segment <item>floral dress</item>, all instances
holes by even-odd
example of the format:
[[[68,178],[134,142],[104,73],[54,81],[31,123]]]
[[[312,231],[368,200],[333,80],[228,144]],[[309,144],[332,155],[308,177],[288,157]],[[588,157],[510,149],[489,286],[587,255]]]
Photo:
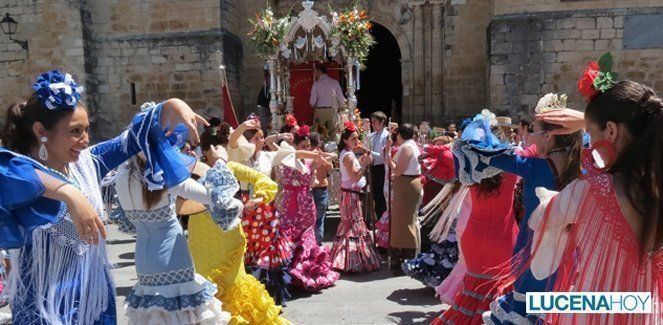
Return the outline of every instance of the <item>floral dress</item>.
[[[310,168],[310,163],[303,163],[297,160],[295,169],[281,164],[277,169],[277,179],[282,187],[275,201],[278,215],[281,222],[281,233],[292,242],[294,249],[294,256],[288,270],[292,278],[292,284],[299,288],[310,291],[317,291],[332,286],[339,277],[339,273],[332,270],[330,257],[328,248],[317,246],[314,229],[316,216],[315,204],[310,192],[310,186],[312,182],[313,174]]]

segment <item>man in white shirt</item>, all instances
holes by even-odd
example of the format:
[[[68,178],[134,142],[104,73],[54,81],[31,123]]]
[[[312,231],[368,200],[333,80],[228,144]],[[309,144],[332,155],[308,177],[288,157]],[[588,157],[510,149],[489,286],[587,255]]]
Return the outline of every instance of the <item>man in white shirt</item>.
[[[389,130],[385,127],[387,122],[387,116],[382,111],[377,111],[371,114],[371,125],[374,131],[374,132],[368,135],[370,153],[373,159],[373,162],[371,168],[371,189],[374,202],[375,210],[378,220],[386,210],[386,202],[383,191],[385,174],[384,151],[389,135]]]
[[[338,81],[328,76],[326,66],[317,63],[314,70],[316,80],[312,86],[310,98],[309,102],[310,106],[314,108],[314,123],[323,125],[326,131],[324,135],[328,140],[336,141],[339,119],[336,109],[344,105],[346,100],[342,90]]]

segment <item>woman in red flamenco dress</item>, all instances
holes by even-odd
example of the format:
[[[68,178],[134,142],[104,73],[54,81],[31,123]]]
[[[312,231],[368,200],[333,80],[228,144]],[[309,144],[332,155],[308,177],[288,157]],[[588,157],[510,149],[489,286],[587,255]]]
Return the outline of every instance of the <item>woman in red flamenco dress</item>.
[[[660,324],[663,318],[663,192],[663,101],[649,87],[630,81],[604,85],[603,90],[592,90],[594,82],[583,84],[583,79],[593,77],[586,72],[578,87],[589,101],[584,114],[570,109],[538,117],[549,123],[557,123],[570,133],[585,128],[591,137],[591,147],[583,152],[583,166],[587,173],[558,193],[540,191],[541,204],[531,217],[529,227],[535,230],[531,258],[527,261],[536,277],[545,277],[557,268],[559,274],[552,290],[558,292],[651,292],[652,313],[646,314],[548,314],[546,320],[556,324]],[[606,73],[610,69],[603,69],[592,76]]]
[[[501,276],[508,265],[517,236],[518,230],[512,211],[515,185],[517,178],[514,174],[503,173],[482,180],[480,184],[474,185],[470,188],[472,199],[472,209],[464,232],[460,240],[460,248],[466,262],[467,272],[464,277],[461,289],[456,296],[453,305],[441,315],[432,321],[431,324],[482,324],[482,313],[489,309],[489,303],[495,298],[502,294],[500,282]]]

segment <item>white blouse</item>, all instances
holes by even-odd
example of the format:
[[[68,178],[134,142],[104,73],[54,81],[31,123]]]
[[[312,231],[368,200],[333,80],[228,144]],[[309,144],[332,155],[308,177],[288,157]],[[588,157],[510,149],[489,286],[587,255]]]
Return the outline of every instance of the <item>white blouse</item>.
[[[341,187],[347,189],[360,189],[366,186],[366,180],[364,176],[361,177],[360,180],[355,183],[352,182],[348,171],[345,166],[344,161],[345,157],[350,156],[353,162],[353,167],[357,169],[362,168],[358,160],[351,151],[343,150],[340,155],[339,159],[340,163],[341,179]]]
[[[403,150],[406,146],[412,148],[413,154],[409,161],[405,170],[404,169],[403,175],[413,176],[421,174],[421,166],[418,159],[420,152],[419,148],[416,143],[413,139],[409,139],[402,144],[398,149],[394,157],[394,161],[397,162],[399,161],[399,156],[402,154]]]
[[[118,169],[116,177],[115,186],[119,202],[123,210],[148,210],[142,198],[142,182],[139,175],[132,175],[127,164],[122,164]],[[160,201],[153,206],[151,210],[155,210],[167,206],[170,202],[169,195],[178,196],[205,204],[211,204],[210,197],[207,187],[190,178],[172,188],[168,189],[168,195],[163,195]]]

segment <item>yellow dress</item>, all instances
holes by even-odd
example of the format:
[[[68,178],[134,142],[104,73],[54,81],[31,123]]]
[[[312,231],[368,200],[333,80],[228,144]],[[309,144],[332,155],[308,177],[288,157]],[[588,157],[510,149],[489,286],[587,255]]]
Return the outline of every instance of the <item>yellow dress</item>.
[[[266,290],[263,284],[253,277],[245,272],[244,263],[244,254],[246,250],[246,240],[241,226],[225,232],[214,222],[208,211],[190,217],[188,226],[189,248],[192,255],[196,271],[207,278],[218,286],[217,298],[223,302],[224,309],[232,314],[231,324],[291,324],[286,320],[280,317],[281,307],[276,305]],[[255,188],[260,187],[261,196],[266,200],[273,200],[276,190],[276,184],[266,176],[240,164],[229,162],[228,166],[238,179],[254,184]]]

